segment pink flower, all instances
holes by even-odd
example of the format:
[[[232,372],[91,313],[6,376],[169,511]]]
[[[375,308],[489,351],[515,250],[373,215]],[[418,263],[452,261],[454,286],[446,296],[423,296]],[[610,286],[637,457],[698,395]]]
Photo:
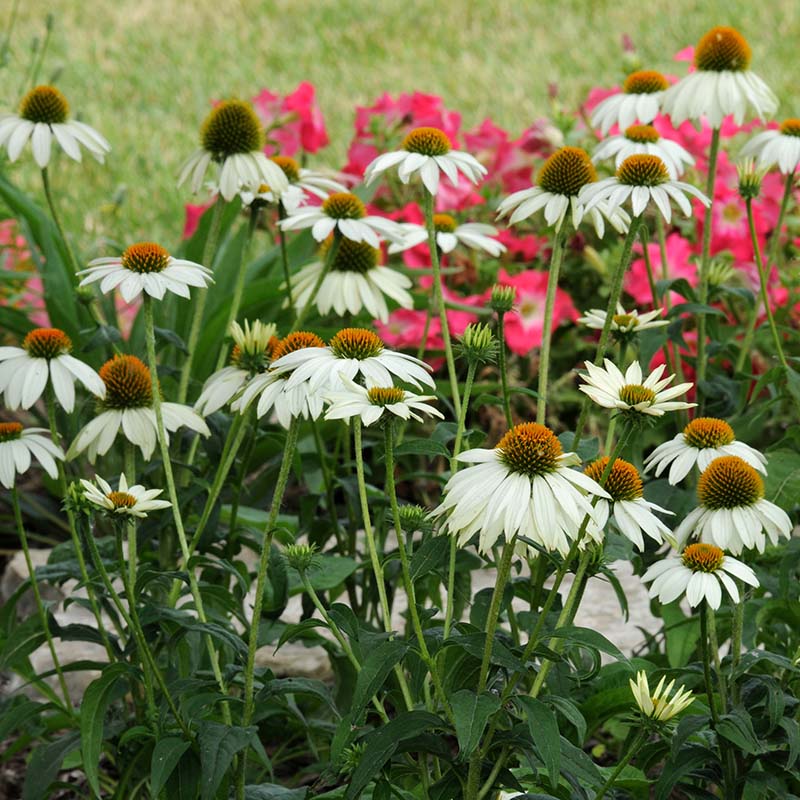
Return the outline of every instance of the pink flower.
[[[505,270],[501,270],[496,282],[516,287],[515,310],[505,316],[505,336],[507,345],[512,352],[519,355],[525,355],[541,344],[543,328],[548,272],[528,270],[512,277]],[[578,314],[568,294],[561,289],[557,289],[553,316],[554,328],[566,321],[573,321],[578,318]]]
[[[515,262],[530,262],[534,260],[544,247],[548,246],[548,239],[545,237],[538,237],[532,234],[524,235],[518,235],[514,230],[507,228],[500,229],[496,237],[507,249],[506,257]]]
[[[207,209],[211,207],[211,203],[197,205],[189,204],[185,204],[185,221],[182,238],[187,239],[192,237],[196,231],[200,220]]]
[[[301,150],[310,153],[315,153],[329,143],[323,115],[316,102],[314,85],[307,82],[301,82],[295,91],[283,97],[265,89],[252,99],[254,107],[267,131],[267,145],[264,151],[270,155],[279,154],[293,157]]]
[[[693,287],[697,284],[697,266],[690,258],[694,251],[689,241],[676,232],[666,237],[667,269],[668,279],[686,278]],[[644,258],[640,257],[633,261],[626,276],[624,287],[626,292],[631,295],[638,305],[647,306],[652,305],[652,295],[648,279]],[[660,248],[658,242],[648,242],[648,248],[655,281],[662,280]],[[674,292],[672,296],[672,303],[686,302]]]

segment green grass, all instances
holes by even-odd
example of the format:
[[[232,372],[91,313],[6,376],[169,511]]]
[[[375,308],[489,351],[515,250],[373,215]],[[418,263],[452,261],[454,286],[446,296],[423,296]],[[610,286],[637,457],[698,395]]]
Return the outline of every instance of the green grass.
[[[515,135],[548,110],[547,83],[558,83],[560,103],[570,108],[581,102],[590,86],[614,86],[622,76],[621,36],[630,35],[643,65],[682,74],[686,65],[671,63],[672,55],[716,24],[734,24],[753,45],[753,68],[772,85],[782,100],[781,116],[794,116],[800,4],[793,0],[730,0],[724,3],[683,0],[642,3],[629,0],[502,0],[433,2],[426,0],[276,0],[272,2],[189,0],[21,0],[9,67],[3,71],[2,110],[16,107],[25,78],[31,39],[43,31],[46,12],[54,14],[55,26],[40,80],[55,80],[72,104],[73,111],[105,134],[114,148],[104,168],[87,158],[82,167],[63,158],[55,165],[53,180],[70,229],[89,255],[102,249],[104,237],[126,241],[149,237],[171,245],[179,239],[188,192],[174,188],[180,162],[196,147],[198,127],[213,98],[235,95],[248,98],[264,87],[285,94],[305,79],[315,84],[333,144],[319,155],[317,163],[340,167],[351,132],[354,106],[371,102],[382,92],[417,90],[442,94],[448,107],[461,111],[466,128],[489,116]],[[9,169],[16,180],[40,196],[38,174],[31,158],[25,158]]]

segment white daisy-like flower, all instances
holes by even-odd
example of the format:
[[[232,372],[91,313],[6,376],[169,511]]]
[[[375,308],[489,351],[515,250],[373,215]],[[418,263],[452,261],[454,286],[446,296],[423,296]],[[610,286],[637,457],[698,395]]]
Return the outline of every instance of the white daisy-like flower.
[[[738,556],[744,549],[754,549],[764,553],[767,539],[775,546],[781,537],[790,538],[792,525],[789,515],[779,507],[764,498],[764,483],[757,471],[740,456],[722,456],[714,459],[702,473],[698,481],[697,492],[700,505],[688,514],[675,531],[675,538],[683,545],[693,536],[704,542],[709,542]]]
[[[705,417],[699,417],[688,423],[685,428],[672,439],[657,446],[644,462],[645,471],[655,468],[655,474],[657,478],[669,467],[668,480],[673,486],[683,480],[696,464],[701,473],[707,468],[713,460],[722,456],[738,456],[755,469],[766,474],[766,459],[763,454],[743,442],[737,441],[733,430],[729,424],[722,419]]]
[[[310,228],[313,237],[318,241],[323,241],[332,233],[336,231],[343,237],[356,242],[365,242],[376,248],[380,247],[382,237],[392,242],[402,242],[402,231],[397,222],[375,215],[367,215],[364,203],[354,194],[347,192],[337,192],[328,196],[320,206],[304,206],[297,208],[278,223],[283,230],[296,230]]]
[[[466,223],[459,225],[453,216],[447,214],[434,214],[433,220],[436,231],[436,240],[438,248],[444,253],[450,253],[460,244],[475,250],[482,250],[495,257],[500,256],[507,248],[495,238],[498,232],[494,226],[482,223]],[[391,244],[388,249],[389,254],[398,253],[429,241],[426,226],[412,223],[399,223],[405,238],[403,244]]]
[[[684,148],[676,142],[663,138],[655,127],[641,124],[629,126],[621,135],[611,137],[601,142],[596,149],[592,158],[593,163],[613,158],[617,169],[627,157],[633,155],[657,155],[664,163],[672,180],[680,177],[687,168],[695,163],[693,156]]]
[[[168,291],[185,298],[190,298],[189,286],[203,288],[213,281],[211,270],[193,262],[172,257],[166,249],[153,242],[141,242],[129,246],[119,257],[105,257],[92,260],[87,268],[77,274],[83,277],[79,285],[83,286],[100,281],[100,291],[106,294],[118,288],[125,303],[130,303],[144,292],[155,299],[161,300]]]
[[[631,155],[626,158],[619,167],[615,176],[584,186],[579,195],[579,202],[583,203],[586,213],[603,203],[611,213],[630,199],[633,215],[642,215],[652,204],[656,207],[667,223],[671,222],[672,213],[670,199],[674,200],[686,217],[692,214],[691,202],[686,195],[691,195],[707,206],[712,202],[697,188],[685,182],[673,180],[664,161],[656,155]]]
[[[431,514],[436,517],[449,514],[442,529],[457,538],[459,546],[464,546],[475,534],[479,534],[478,551],[485,554],[489,552],[502,535],[509,542],[515,536],[525,537],[548,550],[566,554],[580,529],[585,516],[593,514],[592,497],[611,498],[594,479],[571,467],[581,462],[575,453],[563,453],[560,442],[550,429],[537,423],[523,423],[510,429],[494,449],[471,449],[460,454],[457,460],[473,465],[454,474],[446,485],[442,502]]]
[[[75,404],[74,384],[77,379],[89,392],[100,398],[105,397],[105,387],[99,375],[90,367],[71,355],[72,342],[64,332],[55,328],[38,328],[31,331],[25,336],[21,347],[0,346],[0,394],[4,394],[5,403],[8,408],[14,410],[20,407],[28,409],[43,395],[49,378],[56,398],[65,411],[72,412]]]
[[[615,409],[627,414],[634,413],[658,417],[666,412],[694,407],[697,404],[678,401],[674,399],[686,393],[691,387],[691,383],[680,384],[669,389],[665,388],[674,380],[674,375],[661,379],[666,365],[659,365],[644,381],[641,367],[638,361],[633,361],[624,374],[609,359],[604,359],[605,369],[585,361],[588,376],[583,376],[585,383],[578,387],[599,405],[606,408]]]
[[[669,84],[665,77],[659,72],[651,70],[642,70],[629,74],[623,83],[622,92],[610,96],[599,103],[592,112],[591,123],[593,127],[599,127],[604,137],[616,123],[622,131],[637,122],[645,124],[650,123],[659,114],[661,99]]]
[[[287,429],[293,419],[300,418],[317,420],[323,413],[323,393],[316,389],[312,389],[307,381],[302,381],[294,385],[289,385],[290,371],[280,372],[269,370],[250,379],[239,396],[231,405],[233,411],[244,414],[256,398],[258,398],[256,412],[259,419],[272,410],[281,426]],[[299,331],[290,334],[275,345],[272,354],[275,363],[286,355],[307,349],[325,349],[324,340],[315,334],[303,331]]]
[[[423,422],[422,414],[443,419],[443,415],[429,403],[434,400],[435,396],[417,395],[397,387],[374,387],[367,389],[344,377],[342,381],[344,390],[326,393],[325,400],[329,405],[325,414],[325,419],[343,419],[349,422],[351,418],[358,416],[366,427],[378,422],[387,412],[404,420],[412,419]]]
[[[406,185],[413,175],[418,175],[430,194],[436,195],[439,188],[441,173],[445,175],[453,185],[457,185],[459,172],[473,183],[478,183],[487,173],[487,169],[468,153],[452,149],[452,144],[449,138],[442,130],[432,127],[421,127],[408,132],[401,144],[401,149],[380,155],[368,165],[365,171],[365,183],[368,185],[389,168],[397,167],[399,180]]]
[[[617,458],[603,486],[612,501],[600,499],[596,502],[593,515],[587,527],[587,533],[599,542],[610,513],[619,531],[635,545],[640,551],[644,550],[643,532],[660,544],[665,537],[670,542],[673,538],[670,528],[655,516],[654,511],[672,516],[672,512],[644,499],[642,481],[637,470],[632,463]],[[591,463],[584,469],[585,473],[599,484],[601,478],[608,465],[609,457],[604,457]]]
[[[661,319],[663,312],[661,308],[640,314],[637,309],[626,311],[622,304],[617,303],[617,312],[613,317],[611,325],[611,332],[619,334],[630,334],[668,325],[668,320]],[[605,325],[607,313],[607,309],[590,309],[577,321],[592,329],[603,330]]]
[[[754,587],[759,585],[758,579],[751,568],[735,558],[725,554],[722,549],[712,544],[698,543],[687,546],[680,554],[674,553],[650,566],[642,577],[643,582],[652,583],[649,593],[650,598],[657,597],[662,604],[672,603],[684,594],[692,609],[705,600],[712,609],[717,610],[721,604],[723,587],[734,603],[739,602],[739,593],[734,579],[738,579]]]
[[[157,443],[157,427],[153,401],[150,371],[140,359],[131,355],[117,355],[103,365],[99,374],[106,387],[106,398],[99,404],[98,413],[76,436],[67,453],[67,458],[72,459],[86,450],[90,462],[94,463],[98,455],[103,455],[109,450],[120,431],[130,442],[139,447],[145,460],[150,460]],[[202,418],[188,406],[170,402],[162,402],[161,408],[164,425],[167,432],[174,432],[182,426],[208,437],[211,431]]]
[[[651,693],[647,675],[645,671],[641,670],[637,673],[636,680],[630,679],[629,683],[635,702],[643,716],[662,722],[666,722],[679,714],[693,703],[694,699],[693,693],[680,686],[670,698],[675,684],[675,679],[666,684],[666,676],[663,676],[657,685],[655,691]]]
[[[755,157],[759,169],[768,169],[777,164],[780,172],[786,175],[794,173],[800,163],[800,119],[794,118],[783,121],[779,128],[762,132],[745,144],[741,151],[740,155],[744,157]]]
[[[251,325],[246,319],[243,328],[235,321],[231,324],[229,333],[235,343],[230,356],[231,364],[215,372],[205,381],[201,393],[194,406],[195,411],[205,417],[217,411],[234,399],[245,384],[250,378],[267,370],[275,347],[278,343],[275,324],[265,324],[257,320]]]
[[[100,475],[95,477],[96,484],[82,478],[80,482],[84,490],[84,497],[90,502],[99,507],[116,515],[146,518],[148,512],[171,507],[170,501],[155,499],[163,493],[163,489],[147,489],[143,486],[136,484],[128,487],[126,475],[122,473],[119,478],[118,489],[114,490]]]
[[[424,362],[407,354],[386,349],[380,337],[372,331],[361,328],[346,328],[339,331],[330,341],[327,347],[308,347],[278,358],[273,362],[272,369],[279,373],[291,372],[288,384],[291,389],[307,381],[311,392],[324,392],[343,388],[343,378],[353,380],[360,375],[368,388],[392,385],[395,378],[421,389],[423,384],[432,387],[436,386],[430,374],[431,368]]]
[[[25,428],[19,422],[0,422],[0,484],[8,490],[14,487],[16,474],[23,474],[30,468],[32,455],[38,461],[49,476],[54,479],[59,475],[55,459],[63,460],[65,456],[61,448],[52,442],[48,430],[41,428]]]
[[[746,119],[761,118],[772,115],[777,109],[778,99],[763,80],[750,70],[751,50],[746,40],[733,28],[721,26],[712,29],[702,37],[695,49],[694,62],[695,69],[666,91],[662,100],[662,111],[669,115],[675,127],[688,119],[698,121],[705,117],[712,128],[719,129],[726,116],[733,115],[736,125],[741,125]]]
[[[332,263],[325,273],[329,249],[332,245],[332,237],[323,243],[318,260],[300,269],[292,281],[292,293],[298,315],[311,300],[322,316],[333,310],[339,317],[348,312],[354,316],[365,310],[374,318],[386,323],[390,314],[385,297],[392,299],[402,308],[413,309],[413,299],[408,290],[413,284],[408,276],[379,263],[381,251],[366,242],[358,242],[345,238],[341,238]],[[325,271],[324,277],[314,297],[312,296],[320,276]]]
[[[57,143],[69,157],[78,162],[82,160],[81,145],[100,163],[104,163],[104,157],[111,149],[107,140],[92,127],[76,120],[68,120],[69,106],[63,94],[53,86],[41,85],[30,90],[22,100],[18,114],[0,114],[0,147],[5,147],[11,162],[16,161],[27,143],[31,142],[34,159],[40,168],[45,169],[50,162],[53,140]]]
[[[232,99],[218,103],[207,116],[201,128],[201,147],[190,156],[181,168],[177,184],[181,185],[189,179],[194,194],[202,187],[207,172],[212,163],[219,165],[219,172],[214,185],[225,200],[230,201],[244,187],[260,187],[263,183],[280,194],[289,187],[289,182],[282,168],[268,158],[262,150],[264,142],[264,131],[251,105],[243,101]]]
[[[597,174],[589,156],[582,148],[564,147],[549,157],[538,173],[538,186],[515,192],[501,202],[498,207],[498,219],[510,215],[508,224],[512,225],[531,216],[540,210],[544,212],[545,222],[559,231],[569,210],[573,226],[577,230],[585,215],[589,217],[598,236],[604,236],[606,219],[620,233],[626,233],[630,219],[625,211],[618,208],[610,212],[605,204],[598,204],[591,209],[586,209],[579,196],[582,190],[589,185],[596,185]]]

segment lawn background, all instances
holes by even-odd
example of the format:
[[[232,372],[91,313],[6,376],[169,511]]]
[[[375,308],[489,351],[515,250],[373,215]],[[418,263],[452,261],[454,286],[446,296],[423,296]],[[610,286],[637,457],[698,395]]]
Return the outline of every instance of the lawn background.
[[[32,39],[43,34],[48,12],[54,21],[50,44],[38,82],[54,81],[69,99],[73,112],[102,132],[114,146],[104,168],[87,157],[83,166],[60,157],[51,171],[67,223],[87,257],[100,253],[113,241],[158,240],[171,247],[179,239],[188,191],[175,189],[175,177],[184,158],[196,147],[198,127],[213,98],[254,95],[262,88],[287,94],[305,79],[315,84],[332,142],[311,164],[340,167],[350,138],[355,105],[372,103],[382,92],[421,91],[440,94],[449,108],[460,111],[467,129],[489,116],[515,136],[536,118],[549,114],[548,83],[558,84],[560,104],[576,108],[592,86],[616,86],[624,75],[622,35],[631,37],[642,65],[683,75],[687,65],[673,62],[672,56],[717,23],[736,26],[753,47],[753,68],[775,89],[781,100],[780,117],[800,115],[797,87],[800,4],[795,0],[732,0],[723,3],[676,0],[644,3],[627,0],[508,0],[450,0],[444,4],[423,0],[339,0],[252,2],[214,0],[20,0],[7,64],[0,72],[3,87],[0,109],[15,110],[23,90]],[[8,172],[42,202],[38,171],[28,150]],[[0,22],[5,30],[15,0],[5,2],[0,13]]]

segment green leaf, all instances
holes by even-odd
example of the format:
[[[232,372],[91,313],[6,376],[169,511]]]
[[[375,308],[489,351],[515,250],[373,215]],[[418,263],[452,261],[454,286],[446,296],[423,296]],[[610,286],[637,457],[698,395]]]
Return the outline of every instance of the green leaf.
[[[439,568],[447,565],[449,559],[450,545],[450,538],[445,536],[433,536],[425,541],[412,555],[409,570],[412,581],[418,580]]]
[[[84,772],[91,787],[96,795],[100,796],[99,765],[102,749],[105,713],[112,698],[112,692],[118,681],[131,671],[129,665],[118,662],[107,667],[100,676],[87,687],[80,708],[80,733]]]
[[[515,699],[526,719],[533,744],[546,767],[552,788],[557,788],[560,777],[561,755],[560,737],[558,725],[554,712],[542,702],[534,698],[526,696],[520,696]]]
[[[555,630],[551,635],[554,638],[562,638],[572,643],[607,654],[624,663],[629,664],[629,660],[617,646],[596,630],[577,626],[567,626]]]
[[[330,690],[326,684],[319,680],[299,677],[289,677],[280,679],[274,679],[268,682],[258,695],[259,700],[266,699],[270,697],[291,694],[302,694],[316,697],[326,704],[338,717],[339,713],[332,698]]]
[[[786,767],[787,770],[792,768],[800,755],[800,726],[797,721],[789,717],[785,717],[779,722],[780,726],[785,731],[789,748],[789,752]]]
[[[575,727],[579,744],[583,743],[586,737],[587,729],[586,719],[572,700],[556,695],[548,695],[545,699]]]
[[[200,749],[201,777],[201,800],[213,800],[216,793],[236,753],[246,748],[257,729],[252,726],[246,728],[237,726],[230,727],[222,724],[207,721],[202,723],[198,736]]]
[[[32,615],[13,628],[10,634],[0,647],[0,669],[6,669],[20,663],[47,640],[38,615]]]
[[[717,734],[738,746],[742,750],[748,754],[755,755],[766,752],[754,730],[751,718],[743,708],[738,707],[722,717],[716,727]]]
[[[308,787],[304,787],[292,789],[280,785],[268,783],[256,785],[249,785],[245,787],[245,800],[305,800],[309,790]]]
[[[726,316],[721,310],[712,306],[702,304],[693,302],[678,304],[672,307],[667,314],[667,318],[671,319],[679,316],[682,314],[690,314],[695,316],[700,315],[705,315]]]
[[[347,717],[354,725],[369,701],[377,693],[396,664],[400,662],[407,652],[408,646],[405,642],[396,639],[385,641],[369,652],[358,675],[351,703],[351,709]]]
[[[411,439],[402,443],[395,448],[395,456],[412,455],[441,456],[449,459],[451,454],[445,445],[438,441],[431,439]]]
[[[33,753],[27,765],[23,787],[22,800],[44,800],[49,797],[48,788],[56,778],[66,755],[79,747],[80,734],[76,731],[66,734],[52,742],[39,746]]]
[[[665,627],[666,652],[670,668],[679,668],[687,666],[691,657],[696,648],[700,638],[700,625],[699,618],[685,615],[682,610],[678,601],[661,606],[661,614]]]
[[[32,701],[26,697],[19,695],[11,700],[11,707],[4,703],[2,709],[2,716],[0,716],[0,741],[4,741],[12,732],[21,728],[26,722],[47,710],[50,705]]]
[[[463,689],[452,695],[451,700],[455,726],[459,747],[459,759],[464,762],[473,752],[479,743],[489,717],[500,708],[499,698],[486,692],[478,696],[474,691]]]
[[[665,764],[655,785],[655,800],[668,800],[671,796],[674,788],[682,779],[696,770],[718,762],[717,754],[708,748],[697,746],[689,746],[682,749],[678,757],[669,759]]]
[[[154,326],[154,333],[157,341],[162,341],[173,346],[184,354],[188,354],[188,349],[184,341],[175,331],[168,329]]]
[[[186,750],[190,747],[191,743],[175,736],[169,736],[157,742],[153,750],[151,761],[151,793],[153,797],[157,798]]]
[[[789,513],[793,511],[800,497],[800,453],[789,450],[776,450],[768,453],[768,474],[764,479],[766,499],[774,503]]]
[[[590,437],[592,438],[581,439],[578,444],[577,454],[583,462],[595,460],[599,453],[599,437]],[[573,444],[575,436],[573,432],[567,431],[560,434],[558,438],[565,452],[573,452]]]
[[[339,586],[352,574],[359,568],[359,564],[353,558],[324,554],[316,557],[317,561],[307,574],[312,587],[317,591],[328,591]]]

